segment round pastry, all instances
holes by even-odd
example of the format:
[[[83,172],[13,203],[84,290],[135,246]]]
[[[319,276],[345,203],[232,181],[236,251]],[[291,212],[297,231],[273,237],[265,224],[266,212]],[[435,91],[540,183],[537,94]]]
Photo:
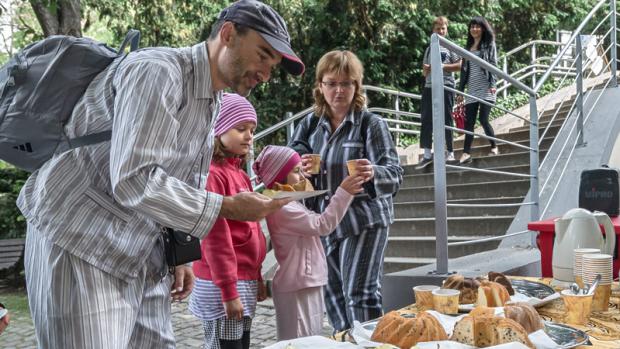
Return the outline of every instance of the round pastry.
[[[372,341],[386,343],[395,345],[401,348],[408,349],[419,342],[446,340],[448,337],[443,327],[435,317],[425,312],[418,313],[415,318],[407,318],[400,316],[397,312],[393,311],[384,316],[379,322],[376,327],[371,338]]]
[[[543,322],[540,316],[534,307],[527,303],[523,302],[519,302],[515,303],[510,303],[504,306],[504,313],[506,317],[513,320],[522,325],[525,330],[529,333],[531,333],[544,328]]]
[[[460,274],[456,274],[447,278],[444,282],[442,288],[451,289],[455,289],[460,291],[459,302],[461,304],[472,304],[476,302],[478,295],[477,295],[480,284],[478,280],[471,278],[467,278]]]
[[[508,318],[488,316],[484,315],[478,316],[469,315],[458,321],[454,328],[453,333],[450,339],[457,342],[481,348],[512,342],[518,342],[523,344],[530,348],[534,349],[535,347],[529,339],[528,334],[520,324]]]

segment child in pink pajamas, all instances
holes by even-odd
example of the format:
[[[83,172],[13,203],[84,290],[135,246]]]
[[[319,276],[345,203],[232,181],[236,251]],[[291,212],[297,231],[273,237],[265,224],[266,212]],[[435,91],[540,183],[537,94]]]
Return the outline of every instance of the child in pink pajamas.
[[[332,233],[343,217],[351,202],[354,195],[362,191],[363,177],[345,177],[322,215],[309,210],[300,202],[291,202],[266,218],[269,231],[274,248],[276,258],[279,264],[273,280],[273,296],[276,314],[278,340],[284,340],[321,334],[324,311],[322,288],[327,282],[327,271],[326,260],[320,237]],[[253,165],[254,171],[267,188],[272,188],[274,183],[294,185],[305,179],[301,171],[301,158],[292,148],[277,146],[266,146]]]

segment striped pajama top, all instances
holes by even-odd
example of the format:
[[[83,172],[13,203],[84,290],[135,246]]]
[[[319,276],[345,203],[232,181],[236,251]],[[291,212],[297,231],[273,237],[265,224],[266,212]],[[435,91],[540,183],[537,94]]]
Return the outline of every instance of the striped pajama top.
[[[396,194],[402,181],[402,170],[393,140],[386,123],[379,116],[366,112],[350,112],[337,129],[332,132],[329,120],[326,116],[320,117],[315,128],[311,129],[313,114],[302,120],[297,126],[290,146],[300,154],[313,153],[321,154],[321,169],[319,174],[311,177],[316,190],[329,190],[325,195],[305,200],[308,207],[319,213],[324,212],[335,192],[348,173],[346,164],[347,160],[366,158],[372,163],[374,171],[374,179],[364,184],[364,192],[356,195],[340,224],[333,233],[323,239],[327,244],[354,235],[358,235],[365,231],[370,231],[389,226],[394,218],[392,197]],[[368,120],[363,123],[367,126],[362,130],[362,115]]]
[[[78,148],[56,155],[30,176],[21,190],[17,204],[29,224],[34,226],[44,238],[70,253],[117,278],[130,281],[142,270],[164,226],[183,231],[199,238],[205,237],[218,217],[223,196],[203,189],[213,150],[213,127],[220,108],[221,92],[213,91],[206,42],[190,47],[177,49],[167,48],[141,49],[115,61],[95,77],[75,107],[64,131],[70,138],[112,129],[112,137],[110,141]]]

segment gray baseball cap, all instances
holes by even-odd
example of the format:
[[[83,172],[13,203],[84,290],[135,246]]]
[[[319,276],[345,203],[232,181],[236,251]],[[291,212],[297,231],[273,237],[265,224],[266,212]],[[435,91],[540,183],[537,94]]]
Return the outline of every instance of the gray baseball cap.
[[[271,46],[275,50],[282,54],[282,65],[285,70],[291,74],[296,75],[300,75],[305,71],[305,66],[299,57],[293,51],[290,44],[290,37],[285,23],[282,17],[270,6],[259,1],[251,0],[240,0],[232,4],[221,12],[219,16],[219,20],[229,21],[246,26],[258,32]]]

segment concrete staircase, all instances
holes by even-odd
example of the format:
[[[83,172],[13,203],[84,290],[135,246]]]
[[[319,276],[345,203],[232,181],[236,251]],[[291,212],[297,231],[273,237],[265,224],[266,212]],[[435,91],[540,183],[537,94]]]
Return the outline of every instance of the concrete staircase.
[[[384,261],[384,274],[417,267],[435,262],[435,232],[433,178],[433,164],[417,171],[414,164],[404,166],[403,186],[395,198],[395,223],[391,226],[389,239]],[[497,204],[522,202],[529,189],[529,179],[502,175],[460,170],[447,170],[447,198],[449,203]],[[504,235],[519,209],[515,207],[448,207],[448,242],[454,242],[472,240],[486,237]],[[466,166],[527,174],[529,170],[529,151],[506,144],[499,143],[500,155],[490,155],[490,146],[487,140],[475,137],[471,151],[473,161]],[[543,159],[567,115],[573,100],[564,103],[540,146],[540,162]],[[454,258],[494,249],[500,244],[500,240],[482,243],[449,247],[449,257]],[[513,128],[506,133],[496,135],[496,137],[529,146],[529,123],[522,126]],[[539,134],[541,135],[559,106],[556,105],[543,113],[539,121]],[[462,152],[463,139],[454,142],[455,155],[458,160]]]

